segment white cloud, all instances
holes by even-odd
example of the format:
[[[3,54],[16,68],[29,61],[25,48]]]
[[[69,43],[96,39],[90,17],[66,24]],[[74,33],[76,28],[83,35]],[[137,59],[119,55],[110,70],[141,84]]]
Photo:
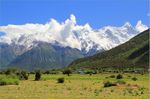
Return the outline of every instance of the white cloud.
[[[126,24],[120,27],[114,27],[110,26],[104,27],[100,29],[96,30],[92,29],[89,24],[81,25],[77,25],[76,21],[76,17],[74,15],[70,15],[70,18],[65,21],[66,22],[60,23],[56,21],[58,20],[53,19],[49,20],[51,21],[45,24],[34,24],[30,23],[22,25],[16,25],[0,26],[0,32],[3,32],[7,34],[0,37],[0,42],[2,42],[10,44],[13,42],[17,44],[24,45],[30,47],[33,43],[33,41],[41,41],[45,42],[52,43],[56,41],[60,43],[63,46],[69,46],[73,48],[75,48],[82,49],[84,46],[87,51],[91,48],[96,45],[99,45],[98,49],[99,48],[109,49],[118,45],[126,41],[140,32],[145,30],[148,27],[145,25],[143,25],[141,21],[138,21],[138,22],[134,29],[134,27],[132,27],[130,23],[126,23]]]

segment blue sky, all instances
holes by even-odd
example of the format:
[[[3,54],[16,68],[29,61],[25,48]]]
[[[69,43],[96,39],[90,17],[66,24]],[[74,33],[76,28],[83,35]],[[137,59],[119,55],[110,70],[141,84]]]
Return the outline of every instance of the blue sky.
[[[76,16],[77,20],[77,24],[83,25],[82,24],[88,23],[94,28],[99,28],[107,25],[120,26],[124,24],[124,23],[128,21],[133,25],[135,25],[138,20],[142,20],[144,24],[148,25],[148,5],[149,1],[147,0],[0,0],[0,26],[4,25],[13,24],[37,23],[41,23],[43,24],[47,22],[52,18],[56,19],[57,21],[62,22],[71,16],[70,15],[70,14],[74,14]]]

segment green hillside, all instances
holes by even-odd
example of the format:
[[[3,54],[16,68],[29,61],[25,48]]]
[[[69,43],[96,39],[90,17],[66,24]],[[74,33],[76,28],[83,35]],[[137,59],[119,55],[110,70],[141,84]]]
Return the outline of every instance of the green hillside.
[[[143,32],[131,39],[127,42],[112,49],[102,53],[100,53],[90,57],[78,59],[73,62],[69,65],[69,67],[74,68],[88,68],[92,69],[109,68],[139,68],[148,69],[149,65],[149,34],[149,30],[147,30]]]

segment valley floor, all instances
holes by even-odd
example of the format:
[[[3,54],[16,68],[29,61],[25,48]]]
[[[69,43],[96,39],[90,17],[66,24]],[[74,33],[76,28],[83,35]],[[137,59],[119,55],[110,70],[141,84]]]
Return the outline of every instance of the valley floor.
[[[60,75],[52,74],[46,75],[42,75],[42,80],[40,81],[34,81],[34,75],[30,75],[29,80],[20,81],[19,85],[12,85],[0,86],[0,99],[149,99],[149,78],[148,74],[140,75],[142,74],[122,74],[124,79],[120,79],[127,83],[125,84],[120,84],[116,86],[108,87],[104,87],[104,82],[107,81],[114,82],[118,80],[116,78],[112,78],[109,76],[114,75],[118,75],[116,74],[104,73],[106,74],[97,74],[91,75],[91,76],[87,74],[83,75],[79,74],[73,74],[70,76],[64,75],[58,74]],[[65,82],[63,83],[57,83],[57,79],[61,77],[65,77]],[[136,81],[132,80],[133,77],[136,77],[137,79]]]

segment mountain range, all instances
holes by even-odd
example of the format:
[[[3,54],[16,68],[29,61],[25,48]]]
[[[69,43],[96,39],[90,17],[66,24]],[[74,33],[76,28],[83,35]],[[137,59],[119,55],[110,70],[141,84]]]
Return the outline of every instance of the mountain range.
[[[148,28],[145,24],[144,26],[141,21],[138,21],[136,26],[132,26],[129,22],[127,22],[123,25],[119,27],[111,26],[106,26],[99,29],[92,29],[90,25],[88,23],[84,25],[78,25],[76,21],[75,15],[71,15],[69,20],[68,18],[65,22],[60,23],[55,20],[56,19],[51,19],[51,21],[45,24],[35,24],[29,23],[22,25],[14,25],[0,26],[0,68],[3,69],[10,67],[15,67],[29,70],[33,70],[37,68],[44,69],[53,68],[64,67],[68,65],[73,61],[79,58],[81,58],[91,56],[97,53],[100,53],[111,49],[119,45],[124,43]]]
[[[121,68],[131,69],[136,68],[137,70],[137,68],[141,69],[148,70],[149,66],[149,29],[139,34],[125,43],[118,46],[107,51],[101,53],[95,54],[95,55],[84,58],[78,59],[71,63],[69,67],[76,69],[86,68],[93,69],[111,68],[111,70]]]

